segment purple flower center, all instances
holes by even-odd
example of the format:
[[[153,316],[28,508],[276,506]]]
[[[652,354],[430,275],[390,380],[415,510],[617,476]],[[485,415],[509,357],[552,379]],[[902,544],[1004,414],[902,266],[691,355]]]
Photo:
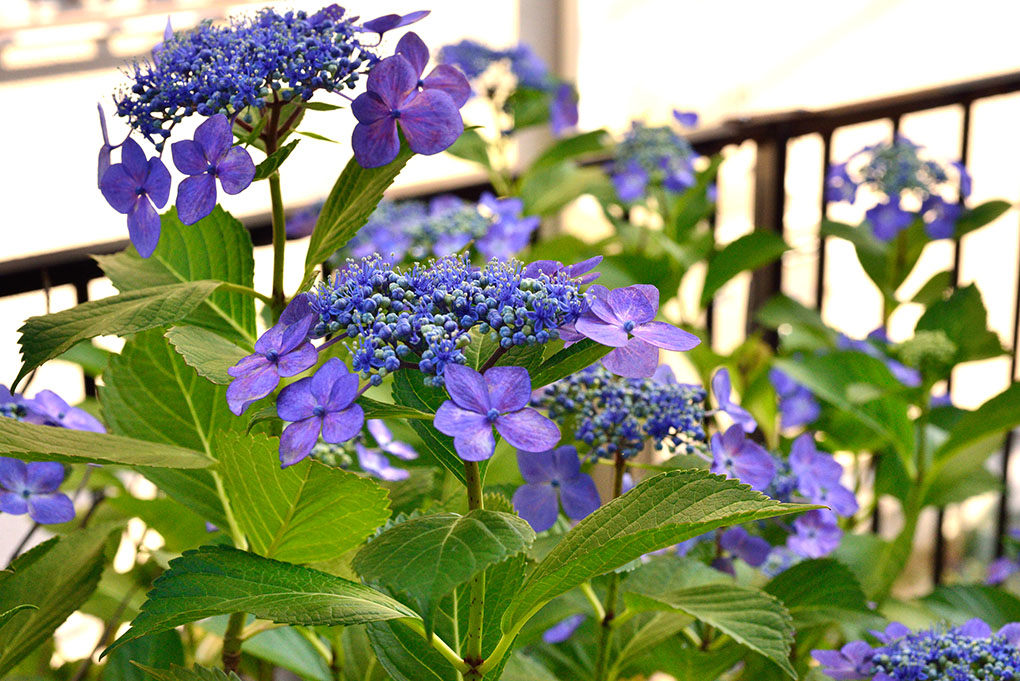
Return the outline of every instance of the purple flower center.
[[[326,411],[325,407],[321,405],[318,405],[312,410],[313,416],[321,418],[325,415]]]
[[[630,320],[624,322],[623,327],[624,330],[629,333],[634,329],[636,325],[634,321]]]
[[[273,349],[265,353],[265,357],[269,362],[274,364],[278,362],[279,358],[279,354],[277,350]]]
[[[21,496],[26,499],[30,497],[32,493],[29,489],[26,488],[21,491]]]
[[[393,119],[399,119],[401,115],[401,113],[399,109],[392,109],[390,112],[390,117]]]
[[[550,481],[550,486],[555,489],[555,488],[559,488],[561,483],[558,480],[554,479]]]
[[[495,421],[500,415],[498,410],[494,408],[490,408],[487,413],[486,416],[487,421],[491,423]]]

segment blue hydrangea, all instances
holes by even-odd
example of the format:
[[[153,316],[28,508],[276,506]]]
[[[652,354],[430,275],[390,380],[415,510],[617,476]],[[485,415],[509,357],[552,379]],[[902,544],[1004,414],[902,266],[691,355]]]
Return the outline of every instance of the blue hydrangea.
[[[658,380],[654,378],[626,378],[615,375],[602,366],[595,365],[559,381],[546,388],[534,401],[536,405],[546,409],[550,417],[560,425],[574,424],[574,439],[589,446],[591,454],[598,457],[611,458],[618,454],[624,457],[635,456],[647,443],[673,454],[694,452],[704,447],[705,433],[703,426],[706,394],[703,387]]]
[[[954,234],[956,221],[963,209],[956,198],[965,199],[971,192],[971,178],[962,163],[956,162],[944,165],[932,160],[922,158],[919,152],[922,148],[901,135],[893,141],[867,146],[852,155],[846,162],[833,165],[828,171],[826,179],[826,198],[830,201],[855,203],[859,187],[866,187],[882,198],[867,211],[867,219],[875,236],[882,241],[890,241],[917,219],[921,218],[931,239],[951,238]]]
[[[360,260],[351,260],[316,289],[311,302],[318,319],[311,336],[347,337],[352,354],[352,368],[378,385],[384,376],[402,366],[416,364],[430,383],[440,383],[446,365],[466,363],[465,348],[487,334],[505,350],[517,346],[542,344],[559,337],[559,327],[574,321],[587,309],[580,283],[563,272],[525,276],[522,262],[493,260],[482,268],[473,267],[465,256],[448,256],[435,261],[403,268],[393,266],[376,254]]]
[[[650,127],[636,120],[630,130],[619,144],[611,167],[612,179],[620,199],[626,202],[636,201],[643,197],[649,185],[660,186],[669,192],[681,193],[696,183],[694,165],[697,155],[688,141],[669,126]]]
[[[353,87],[378,57],[361,42],[361,29],[342,8],[333,5],[314,14],[298,11],[279,12],[268,7],[253,15],[236,18],[226,25],[215,25],[208,20],[192,30],[177,32],[162,44],[154,60],[134,63],[128,75],[132,82],[116,96],[117,114],[127,118],[131,126],[160,148],[174,125],[192,114],[210,116],[220,113],[232,116],[247,107],[264,108],[267,98],[274,97],[280,101],[307,100],[318,90],[331,92]]]

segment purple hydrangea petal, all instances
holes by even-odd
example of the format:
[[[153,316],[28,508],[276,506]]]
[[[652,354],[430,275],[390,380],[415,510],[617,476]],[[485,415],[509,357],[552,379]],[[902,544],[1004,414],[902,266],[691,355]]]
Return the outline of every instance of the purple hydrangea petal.
[[[22,515],[29,512],[29,508],[27,500],[22,494],[9,491],[0,491],[0,512],[7,513],[13,515]]]
[[[231,382],[226,391],[226,399],[231,412],[238,416],[244,413],[252,403],[269,395],[279,385],[279,375],[268,361],[261,357],[263,364]],[[293,417],[284,420],[294,420],[307,416],[307,414],[298,417],[293,413],[289,413]]]
[[[619,323],[605,321],[594,314],[588,313],[581,316],[574,324],[574,329],[579,333],[602,345],[619,348],[625,346],[631,341],[628,334]]]
[[[216,203],[216,185],[213,175],[206,173],[199,175],[191,176],[185,179],[179,184],[176,205],[178,216],[182,223],[186,225],[193,225],[211,213]]]
[[[278,323],[270,328],[259,337],[254,346],[256,353],[260,355],[264,355],[272,351],[281,352],[282,348],[283,337],[287,329],[284,325]]]
[[[161,208],[167,203],[170,194],[171,180],[170,174],[160,158],[154,157],[149,160],[147,174],[144,185],[144,189],[157,208]]]
[[[29,462],[26,467],[25,485],[34,494],[55,492],[63,481],[65,476],[65,470],[62,464],[55,462]]]
[[[148,170],[148,163],[143,150],[134,140],[127,138],[121,146],[121,164],[129,177],[138,185],[143,184]]]
[[[525,482],[534,484],[547,483],[557,478],[556,465],[553,450],[538,452],[533,452],[518,450],[517,455],[518,467]],[[573,455],[576,460],[577,457],[575,449]]]
[[[404,460],[416,460],[419,456],[417,451],[407,443],[399,441],[394,441],[382,447],[385,452]]]
[[[463,432],[454,437],[454,446],[460,458],[466,461],[481,461],[490,458],[494,452],[495,446],[495,441],[490,423],[485,422],[484,427],[480,427],[474,432]]]
[[[391,120],[391,108],[379,95],[373,92],[367,92],[357,97],[352,104],[351,109],[352,112],[359,123],[371,124],[383,120]]]
[[[580,461],[575,447],[568,445],[556,448],[552,452],[552,461],[556,479],[562,482],[575,477],[581,474]]]
[[[560,439],[560,431],[555,423],[532,408],[525,408],[518,411],[499,416],[495,422],[496,429],[505,440],[512,446],[527,451],[543,451],[554,448]]]
[[[400,147],[400,141],[395,120],[388,118],[384,118],[371,123],[360,123],[356,125],[352,137],[352,146],[357,161],[363,168],[372,168],[385,166],[397,157]],[[365,93],[358,98],[365,97],[369,93]]]
[[[451,399],[442,404],[436,412],[433,423],[434,427],[440,432],[451,436],[455,436],[461,433],[474,433],[484,428],[491,430],[491,425],[484,415],[471,410],[464,409],[456,405]]]
[[[330,411],[323,417],[322,436],[324,441],[335,444],[348,441],[360,433],[364,422],[364,412],[361,406],[356,403],[348,408],[338,411]]]
[[[334,357],[323,364],[310,379],[309,390],[319,406],[327,407],[333,398],[333,393],[337,383],[345,377],[353,378],[353,386],[348,380],[344,386],[344,394],[350,393],[352,397],[341,404],[336,405],[336,408],[342,408],[353,400],[353,395],[357,390],[357,375],[350,374],[345,364],[339,359]],[[337,395],[338,399],[345,395]]]
[[[397,54],[383,59],[376,64],[372,69],[367,80],[367,91],[377,94],[390,109],[402,108],[406,95],[416,87],[419,73],[415,73],[412,63],[402,55]]]
[[[359,378],[357,374],[351,374],[349,373],[337,378],[333,384],[327,400],[323,405],[328,412],[337,412],[345,409],[354,402],[358,395]],[[315,384],[313,378],[313,393],[314,395]]]
[[[100,181],[100,191],[109,204],[119,213],[126,214],[133,208],[138,197],[137,190],[138,184],[129,175],[122,164],[115,164],[107,169]]]
[[[395,53],[403,56],[411,65],[416,75],[420,78],[429,60],[429,51],[423,40],[415,32],[409,32],[400,38],[396,46]]]
[[[463,132],[463,121],[457,106],[449,95],[442,91],[433,89],[419,92],[401,107],[399,124],[412,151],[422,155],[430,155],[438,153],[450,147]]]
[[[187,175],[199,175],[208,171],[210,163],[205,156],[201,146],[195,140],[182,140],[171,143],[172,160],[178,171]]]
[[[358,442],[355,447],[359,465],[363,470],[383,480],[396,481],[409,478],[409,471],[392,466],[388,458],[378,451],[367,448]]]
[[[584,621],[586,617],[582,614],[577,614],[566,618],[545,631],[542,636],[543,641],[547,644],[554,644],[561,643],[569,639]]]
[[[632,331],[633,335],[659,348],[676,351],[687,351],[697,346],[701,342],[699,338],[693,334],[664,322],[651,321],[637,326]]]
[[[313,297],[310,293],[305,292],[297,295],[290,301],[282,313],[279,319],[279,323],[290,325],[294,324],[300,320],[314,320],[316,316],[315,312],[311,305]]]
[[[27,500],[28,512],[31,518],[41,524],[56,524],[68,522],[74,518],[75,514],[73,503],[67,495],[59,493],[51,493],[49,494],[32,494]]]
[[[277,411],[280,418],[285,421],[299,421],[311,417],[314,409],[319,404],[311,392],[311,385],[312,377],[305,377],[288,385],[281,390],[277,399]]]
[[[282,467],[287,467],[296,463],[308,456],[314,447],[318,439],[322,424],[322,419],[314,417],[292,422],[283,431],[280,441],[279,454]]]
[[[617,348],[602,358],[603,365],[616,375],[631,378],[641,378],[650,377],[655,371],[659,363],[659,349],[638,338],[633,338],[625,346]]]
[[[887,242],[893,239],[915,219],[914,214],[904,210],[899,206],[898,202],[889,201],[878,204],[866,212],[866,219],[870,222],[874,234],[877,239]]]
[[[576,520],[580,520],[599,508],[601,503],[597,488],[592,478],[585,474],[581,474],[560,483],[560,496],[564,511],[569,518]]]
[[[673,113],[674,118],[683,126],[690,128],[698,125],[699,117],[696,112],[682,112],[674,108]]]
[[[1000,557],[990,563],[987,569],[986,584],[993,585],[998,585],[1005,581],[1011,576],[1020,571],[1020,565],[1017,561],[1007,557]]]
[[[161,228],[160,218],[152,204],[146,196],[137,196],[136,204],[128,214],[127,224],[130,240],[142,258],[147,258],[151,256],[158,244]]]
[[[632,321],[637,324],[643,324],[652,320],[657,313],[658,290],[653,286],[639,284],[611,290],[608,295],[608,302],[617,319],[625,322]]]
[[[1020,623],[1008,623],[998,630],[997,635],[1005,638],[1007,642],[1014,646],[1020,645]]]
[[[557,88],[549,106],[550,116],[550,126],[555,136],[560,136],[567,130],[576,126],[579,120],[578,103],[577,93],[573,86],[568,83],[561,83]]]
[[[314,366],[318,358],[316,348],[310,343],[306,341],[301,345],[286,354],[281,356],[277,365],[277,371],[280,377],[288,377],[297,375]]]
[[[106,429],[100,421],[83,409],[71,406],[62,422],[63,427],[73,430],[101,433],[105,433]]]
[[[526,484],[518,487],[513,496],[512,502],[517,513],[530,524],[537,533],[550,529],[555,523],[558,516],[558,504],[556,490],[546,484]]]
[[[528,371],[524,367],[506,366],[496,366],[485,371],[484,378],[490,405],[501,413],[516,411],[525,407],[530,400],[531,392],[531,383]]]
[[[5,457],[0,457],[0,485],[10,491],[20,490],[27,485],[28,470],[26,464],[21,460]]]
[[[381,35],[388,31],[414,23],[420,20],[429,14],[431,10],[422,10],[409,13],[405,15],[391,14],[384,15],[365,22],[361,25],[365,30],[377,33]]]
[[[229,149],[233,139],[230,123],[224,114],[214,114],[197,127],[194,136],[194,140],[200,147],[206,159],[212,163],[218,162]]]
[[[492,405],[489,392],[488,382],[479,372],[466,366],[457,364],[447,364],[444,371],[444,380],[446,389],[455,404],[461,408],[482,414],[486,413]]]
[[[992,629],[988,624],[979,618],[972,618],[956,629],[961,634],[972,638],[981,639],[989,638],[992,634]]]
[[[256,170],[255,165],[248,151],[240,147],[232,147],[225,154],[222,159],[216,166],[216,172],[223,190],[229,195],[237,195],[250,185],[254,178]]]
[[[440,64],[433,69],[423,81],[424,88],[438,90],[447,94],[458,109],[464,106],[471,95],[471,86],[465,77],[455,66]]]
[[[649,181],[649,177],[646,171],[634,162],[622,172],[612,175],[612,182],[621,201],[628,202],[636,201],[643,196]]]

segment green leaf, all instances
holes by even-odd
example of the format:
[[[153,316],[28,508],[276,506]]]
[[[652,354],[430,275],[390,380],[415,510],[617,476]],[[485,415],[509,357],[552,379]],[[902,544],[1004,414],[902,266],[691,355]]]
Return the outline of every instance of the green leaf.
[[[475,129],[465,129],[458,139],[448,148],[445,151],[459,158],[477,163],[486,168],[491,168],[491,162],[488,155],[488,145],[484,138]]]
[[[87,600],[98,584],[104,566],[104,552],[111,534],[118,528],[107,524],[98,524],[69,535],[51,539],[35,547],[14,560],[7,571],[0,573],[0,610],[8,621],[0,630],[0,678],[4,677],[26,655],[50,638],[58,626]]]
[[[307,131],[296,130],[295,133],[306,137],[335,144],[339,144],[339,142],[330,138],[315,132]]]
[[[250,288],[253,284],[254,264],[252,243],[249,233],[242,223],[218,206],[209,215],[190,227],[178,221],[174,208],[161,216],[161,234],[159,243],[151,258],[142,259],[133,247],[114,255],[96,257],[97,262],[121,293],[157,285],[165,285],[204,280],[216,280]],[[213,293],[188,315],[180,317],[187,325],[200,326],[248,348],[254,344],[256,330],[255,305],[252,297],[243,293],[221,290]]]
[[[564,161],[556,164],[545,166],[529,173],[523,179],[520,191],[520,197],[524,203],[524,214],[529,215],[549,216],[558,212],[568,204],[584,194],[604,195],[613,190],[611,182],[601,169],[594,167],[580,167],[572,161]]]
[[[242,681],[234,672],[228,673],[223,670],[198,666],[189,669],[173,663],[169,669],[154,668],[140,663],[134,663],[142,670],[157,681]]]
[[[435,411],[448,397],[445,391],[441,388],[426,386],[422,374],[413,370],[403,370],[395,372],[392,386],[392,395],[396,404],[434,415]],[[422,441],[421,451],[430,455],[445,468],[454,474],[461,482],[465,482],[465,476],[463,462],[455,451],[452,438],[438,432],[431,424],[416,419],[407,421]],[[488,462],[483,460],[479,465],[483,476]]]
[[[953,358],[953,364],[996,357],[1003,354],[1004,350],[998,336],[992,331],[988,329],[987,312],[980,292],[974,283],[956,289],[949,298],[932,303],[917,322],[914,332],[942,330],[956,346],[956,352]]]
[[[217,334],[204,328],[195,326],[174,326],[164,334],[167,339],[188,365],[195,369],[199,375],[218,385],[227,385],[234,379],[226,371],[250,353],[246,350]]]
[[[855,618],[875,618],[867,605],[867,599],[857,579],[846,566],[833,559],[817,559],[804,561],[779,574],[764,587],[764,591],[779,599],[789,611],[796,628],[822,624],[846,622]]]
[[[158,468],[146,467],[138,469],[144,476],[175,502],[193,511],[203,519],[220,528],[229,528],[229,523],[212,474],[206,470],[182,470],[170,468]]]
[[[842,411],[853,415],[856,419],[891,443],[904,461],[907,471],[912,470],[913,462],[908,460],[913,451],[914,433],[913,422],[909,419],[907,402],[894,395],[903,388],[882,361],[859,352],[843,351],[817,356],[806,356],[797,360],[781,359],[775,361],[775,365],[797,382],[807,387],[819,397]]]
[[[660,647],[678,634],[693,621],[686,613],[678,613],[671,611],[654,613],[650,616],[639,616],[626,623],[616,636],[624,642],[612,663],[616,678],[625,672],[643,655]],[[658,609],[667,609],[661,605]]]
[[[704,306],[711,301],[717,291],[739,273],[760,268],[771,263],[780,258],[789,247],[780,235],[767,231],[753,231],[729,243],[716,253],[708,262],[701,298],[701,305]]]
[[[84,341],[74,346],[55,359],[71,362],[79,365],[85,374],[94,378],[100,376],[106,368],[111,352],[96,346],[90,341]]]
[[[934,274],[918,291],[913,297],[912,302],[920,304],[926,307],[944,299],[944,294],[953,287],[953,273],[949,271],[942,271]]]
[[[596,362],[610,352],[613,348],[599,344],[589,339],[585,339],[557,352],[547,359],[532,373],[531,380],[533,390],[546,386],[581,370]]]
[[[657,604],[663,610],[687,614],[715,627],[741,644],[761,654],[778,665],[792,678],[798,678],[788,658],[793,641],[793,629],[790,614],[779,600],[760,590],[724,584],[711,584],[683,589],[654,596],[631,594],[626,596],[646,607],[650,603]]]
[[[386,188],[390,186],[413,153],[404,141],[397,158],[386,166],[369,169],[363,168],[352,158],[336,181],[320,213],[310,240],[305,262],[306,275],[346,244],[365,223],[380,201]]]
[[[207,546],[184,554],[170,562],[169,569],[156,580],[141,613],[132,623],[131,629],[118,639],[104,654],[134,639],[208,617],[243,612],[278,623],[311,626],[344,626],[401,618],[417,618],[416,614],[398,602],[368,587],[316,570],[270,559],[226,546]]]
[[[113,465],[166,467],[173,468],[204,468],[212,464],[211,459],[192,449],[150,442],[108,434],[71,430],[31,424],[8,419],[0,419],[0,450],[3,454],[29,461],[58,461],[72,463],[93,463]]]
[[[379,401],[363,396],[357,399],[357,403],[363,408],[365,419],[402,419],[433,420],[434,414],[403,406]],[[272,414],[276,415],[275,405]]]
[[[854,246],[857,257],[865,272],[889,301],[894,299],[895,290],[890,281],[891,275],[888,268],[889,264],[889,245],[878,240],[874,237],[869,229],[836,222],[827,219],[822,221],[821,228],[822,235],[840,238],[850,242]]]
[[[608,134],[605,130],[600,129],[559,139],[544,150],[531,164],[524,177],[538,170],[577,157],[606,151],[611,140]]]
[[[295,563],[323,562],[335,559],[357,546],[389,517],[387,493],[374,481],[309,459],[281,470],[278,455],[278,440],[261,435],[244,436],[238,433],[217,433],[213,441],[213,454],[220,464],[226,489],[238,522],[250,542],[253,551],[267,557]]]
[[[184,318],[218,287],[221,282],[211,281],[198,281],[171,285],[151,287],[81,304],[73,308],[49,315],[30,317],[20,328],[21,337],[20,342],[24,363],[14,383],[18,384],[24,376],[47,361],[60,355],[78,343],[102,335],[124,336],[176,322]]]
[[[0,613],[0,629],[19,612],[26,610],[38,610],[37,606],[30,604],[20,604],[22,605],[15,606],[4,612]]]
[[[102,681],[146,681],[150,674],[159,678],[158,673],[167,671],[173,665],[184,665],[185,657],[180,634],[176,631],[171,630],[137,639],[123,646],[110,655],[103,669]],[[153,671],[147,672],[150,667]]]
[[[366,630],[369,641],[379,663],[394,681],[458,681],[458,674],[448,661],[417,634],[406,627],[390,622],[380,622],[367,625]]]
[[[518,130],[547,122],[550,115],[549,109],[550,95],[544,91],[533,88],[517,87],[507,98],[505,108],[514,120],[513,130]]]
[[[303,106],[308,110],[319,111],[331,111],[343,109],[344,107],[338,105],[321,102],[305,102]]]
[[[385,531],[362,548],[354,558],[353,567],[366,581],[379,584],[394,592],[405,593],[414,600],[423,616],[427,630],[431,631],[437,603],[459,585],[467,581],[490,565],[500,562],[527,549],[534,542],[535,534],[526,521],[509,514],[484,510],[474,510],[463,516],[453,513],[444,513],[415,518],[399,524]]]
[[[937,617],[956,625],[962,624],[968,620],[977,617],[989,624],[994,630],[1012,622],[1020,621],[1020,598],[1000,588],[982,585],[968,585],[961,584],[939,587],[932,593],[922,599],[923,603],[934,612]]]
[[[784,325],[790,325],[789,333],[781,333],[784,348],[790,347],[790,337],[796,334],[802,338],[792,349],[818,349],[835,346],[837,333],[826,325],[817,311],[808,308],[787,296],[781,294],[773,297],[759,310],[757,320],[768,328],[785,331]]]
[[[992,222],[1009,210],[1011,206],[1010,202],[999,200],[991,200],[967,210],[956,220],[956,237],[958,238]]]
[[[267,179],[276,172],[301,140],[295,140],[282,146],[256,166],[253,182]]]
[[[735,481],[700,470],[668,471],[650,478],[580,521],[535,568],[502,619],[503,631],[513,629],[549,600],[594,577],[611,571],[645,554],[680,542],[719,527],[810,510],[809,506],[779,503]]]

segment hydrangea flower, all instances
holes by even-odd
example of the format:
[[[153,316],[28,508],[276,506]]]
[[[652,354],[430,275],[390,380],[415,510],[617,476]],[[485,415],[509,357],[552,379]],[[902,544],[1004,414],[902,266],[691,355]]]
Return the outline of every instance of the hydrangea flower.
[[[820,406],[813,394],[807,387],[797,383],[785,373],[777,368],[771,368],[769,374],[769,378],[777,394],[781,429],[791,429],[810,424],[819,417],[821,410]]]
[[[731,400],[731,382],[728,369],[723,368],[718,370],[712,379],[712,389],[718,405],[718,409],[729,415],[745,432],[750,433],[757,429],[757,424],[753,416],[745,409]]]
[[[682,126],[688,128],[692,128],[697,126],[699,121],[699,115],[695,112],[689,112],[691,111],[683,112],[674,108],[672,113],[675,120]]]
[[[523,200],[514,197],[499,199],[490,192],[484,192],[479,203],[490,213],[494,220],[485,234],[477,242],[477,250],[488,259],[494,258],[505,259],[512,257],[526,248],[532,235],[540,224],[540,218],[536,216],[523,216]]]
[[[42,390],[29,400],[22,401],[26,412],[24,418],[25,422],[61,427],[74,430],[102,433],[107,431],[100,421],[83,409],[71,406],[57,394],[49,390]]]
[[[108,167],[100,179],[100,189],[107,202],[119,213],[126,214],[129,234],[132,243],[143,258],[150,258],[156,247],[160,234],[160,218],[155,209],[164,207],[169,197],[171,179],[169,172],[157,156],[147,160],[140,146],[131,139],[126,139],[121,146],[121,162]]]
[[[758,490],[763,490],[768,486],[776,472],[775,464],[769,453],[756,443],[746,438],[740,425],[734,424],[721,434],[717,433],[712,436],[710,443],[713,458],[711,469],[713,473],[725,475],[739,480]]]
[[[0,417],[8,418],[12,418],[16,420],[24,420],[27,413],[25,405],[26,399],[22,396],[11,392],[6,385],[0,383]]]
[[[376,419],[369,419],[365,425],[376,442],[377,448],[368,448],[361,441],[355,442],[355,449],[360,467],[366,472],[380,479],[394,481],[409,478],[409,472],[393,465],[387,455],[391,455],[403,460],[413,460],[418,458],[418,453],[408,444],[394,439],[392,433],[382,420]]]
[[[518,487],[513,496],[513,504],[519,515],[527,521],[537,533],[548,530],[555,524],[561,503],[567,516],[574,520],[580,520],[599,508],[600,500],[595,484],[590,476],[581,472],[577,450],[570,444],[542,452],[517,451],[518,466],[526,484]]]
[[[562,272],[566,277],[583,285],[590,283],[599,278],[600,273],[591,271],[600,264],[603,258],[602,256],[596,256],[580,262],[569,265],[553,260],[539,260],[528,263],[524,270],[524,277],[535,278],[542,274],[553,278]]]
[[[287,216],[285,227],[286,239],[293,240],[309,237],[312,233],[323,205],[321,202],[298,210]]]
[[[921,385],[922,379],[920,372],[913,368],[908,367],[896,360],[889,357],[886,353],[891,345],[889,338],[884,327],[878,327],[869,334],[865,340],[852,339],[841,333],[838,335],[836,345],[838,349],[858,351],[881,360],[897,380],[907,387],[915,388]]]
[[[578,105],[578,94],[574,87],[568,83],[561,83],[556,89],[550,104],[550,126],[554,136],[560,136],[573,127],[577,126],[579,118]]]
[[[873,649],[863,641],[853,641],[845,645],[839,650],[812,650],[812,656],[822,665],[824,673],[830,676],[835,681],[849,681],[858,680],[871,675]]]
[[[838,545],[842,537],[842,532],[836,524],[835,519],[831,512],[825,512],[821,510],[811,510],[798,516],[793,523],[796,534],[790,536],[787,540],[787,546],[795,553],[806,558],[819,558],[829,555]]]
[[[954,234],[956,222],[963,210],[959,202],[949,200],[946,195],[957,194],[962,201],[971,192],[971,179],[964,166],[958,162],[942,165],[934,161],[922,159],[918,152],[923,148],[900,135],[891,143],[886,142],[865,147],[851,156],[847,162],[832,165],[826,175],[825,197],[830,201],[855,203],[858,187],[865,186],[881,196],[879,202],[867,210],[866,216],[876,238],[887,242],[894,239],[916,219],[922,219],[931,239],[951,238]],[[905,197],[921,205],[920,211],[912,212],[902,207]]]
[[[721,548],[739,558],[752,567],[761,567],[767,559],[772,547],[765,539],[751,535],[743,527],[737,526],[728,529],[720,535],[719,544]]]
[[[363,30],[343,8],[333,4],[312,15],[302,11],[280,13],[268,7],[253,15],[240,16],[224,26],[205,22],[191,30],[176,32],[159,47],[158,57],[153,63],[141,62],[134,64],[130,76],[131,83],[117,97],[117,114],[127,118],[130,125],[161,149],[172,128],[187,116],[223,114],[232,117],[248,107],[264,109],[268,102],[287,102],[296,98],[307,101],[318,91],[339,92],[355,86],[359,79],[379,58],[359,40]]]
[[[562,620],[545,631],[542,636],[543,641],[547,644],[554,644],[561,643],[571,638],[574,633],[581,624],[585,621],[586,617],[584,614],[575,614]]]
[[[309,331],[317,319],[310,305],[310,294],[304,293],[295,297],[284,310],[278,322],[261,336],[255,344],[255,353],[242,359],[227,371],[234,379],[227,388],[226,397],[230,410],[236,415],[240,415],[254,402],[270,394],[278,386],[280,378],[295,376],[313,366],[317,360],[317,350],[308,340]]]
[[[597,342],[615,348],[601,360],[605,366],[618,375],[637,378],[650,376],[659,364],[659,348],[677,351],[687,351],[698,345],[701,341],[692,334],[667,323],[653,321],[658,311],[659,291],[653,286],[640,284],[613,290],[597,285],[591,287],[590,309],[576,321],[574,327],[578,333]]]
[[[705,435],[703,424],[705,393],[702,387],[648,378],[638,379],[619,377],[602,366],[594,365],[554,383],[533,397],[533,404],[547,411],[549,417],[562,426],[570,424],[574,427],[574,439],[590,447],[592,456],[606,458],[635,456],[648,444],[656,449],[663,448],[670,454],[695,452],[704,445]]]
[[[228,195],[237,195],[250,185],[255,175],[255,166],[248,152],[242,147],[232,146],[233,136],[230,123],[223,114],[215,114],[197,127],[193,140],[175,141],[171,146],[174,164],[179,171],[189,176],[179,184],[176,205],[182,224],[190,225],[209,215],[216,204],[216,179]]]
[[[381,61],[372,69],[367,82],[367,91],[356,98],[352,105],[352,111],[358,121],[353,134],[352,143],[356,159],[363,168],[383,167],[397,157],[400,147],[399,127],[412,151],[424,155],[436,154],[452,145],[464,130],[459,107],[446,91],[437,87],[418,90],[419,75],[410,61],[404,55],[396,54]]]
[[[681,193],[696,184],[694,165],[697,155],[687,140],[668,126],[649,127],[640,122],[634,121],[630,130],[618,146],[611,169],[611,177],[621,201],[632,202],[644,197],[649,184],[660,185],[670,193]],[[682,114],[685,118],[694,114]]]
[[[492,367],[483,374],[463,365],[450,364],[445,367],[445,385],[451,399],[444,402],[435,413],[434,425],[440,432],[454,437],[454,446],[459,456],[466,461],[482,461],[492,456],[495,448],[493,428],[512,446],[528,452],[543,452],[551,449],[559,442],[560,432],[555,423],[528,406],[531,394],[531,383],[527,370],[522,367],[504,366]]]
[[[304,459],[312,450],[320,436],[326,443],[340,443],[355,437],[361,430],[364,423],[364,411],[355,401],[358,395],[358,375],[349,373],[346,366],[337,358],[332,358],[322,365],[313,376],[302,378],[281,390],[277,402],[277,413],[282,420],[291,422],[284,430],[280,440],[280,459],[284,468]]]
[[[419,10],[405,15],[393,14],[389,14],[381,16],[363,23],[362,28],[367,31],[378,33],[381,36],[385,33],[392,30],[415,23],[430,14],[430,10]]]
[[[417,86],[420,90],[428,90],[435,89],[446,93],[458,108],[462,108],[471,95],[471,88],[465,76],[456,67],[446,64],[439,64],[427,76],[423,77],[424,72],[429,60],[429,51],[426,45],[416,33],[410,32],[403,36],[397,44],[396,53],[405,57],[413,67],[418,79]]]
[[[53,462],[25,462],[12,458],[0,457],[0,511],[14,515],[28,514],[35,522],[42,524],[55,524],[67,522],[73,519],[75,514],[73,503],[69,497],[58,490],[65,477],[64,465]]]

